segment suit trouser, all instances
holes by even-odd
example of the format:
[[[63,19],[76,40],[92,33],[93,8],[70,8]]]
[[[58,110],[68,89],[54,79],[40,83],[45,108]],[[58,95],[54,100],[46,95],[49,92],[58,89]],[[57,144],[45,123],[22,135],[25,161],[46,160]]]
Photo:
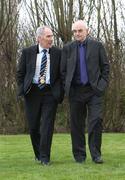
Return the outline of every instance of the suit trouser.
[[[101,151],[102,131],[102,97],[96,96],[92,89],[89,87],[80,87],[73,88],[72,86],[69,100],[70,104],[70,109],[71,129],[72,149],[75,160],[76,159],[85,159],[86,157],[86,147],[85,132],[86,118],[87,116],[88,132],[88,141],[90,152],[92,159],[97,158],[95,157],[101,156]]]
[[[54,122],[56,114],[57,107],[57,103],[52,95],[50,87],[45,87],[45,88],[41,90],[36,86],[38,85],[33,85],[30,91],[25,97],[25,101],[26,113],[29,125],[30,133],[31,140],[34,152],[36,157],[42,161],[49,161],[50,159],[50,155],[52,139],[54,128]]]

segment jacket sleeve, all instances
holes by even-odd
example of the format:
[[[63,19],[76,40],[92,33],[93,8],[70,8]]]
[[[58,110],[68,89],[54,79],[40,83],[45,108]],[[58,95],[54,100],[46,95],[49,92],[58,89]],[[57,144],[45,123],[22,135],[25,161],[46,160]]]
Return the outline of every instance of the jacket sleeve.
[[[98,80],[97,89],[101,92],[99,93],[104,93],[104,91],[106,88],[108,84],[109,80],[109,64],[107,56],[105,49],[101,43],[100,42],[99,51],[99,59],[100,73],[101,75],[99,79]]]
[[[66,71],[67,67],[66,68],[67,64],[67,50],[65,45],[62,50],[61,59],[61,63],[60,72],[63,85],[64,88],[65,83],[66,73],[67,69]]]
[[[100,58],[99,56],[100,61],[100,65],[101,75],[104,80],[108,82],[109,80],[109,64],[107,56],[105,49],[101,43],[100,44],[100,49],[99,53],[101,54],[99,54]]]

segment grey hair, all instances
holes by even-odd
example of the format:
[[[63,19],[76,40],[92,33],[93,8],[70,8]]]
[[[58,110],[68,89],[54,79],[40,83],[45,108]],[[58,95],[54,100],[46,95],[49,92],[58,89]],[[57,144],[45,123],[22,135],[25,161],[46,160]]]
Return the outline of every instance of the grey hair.
[[[40,26],[42,27],[38,27],[36,31],[36,38],[37,38],[43,34],[45,29],[45,26]]]
[[[44,31],[46,28],[51,29],[49,26],[41,26],[37,28],[36,33],[36,39],[38,39],[38,37],[44,34]]]

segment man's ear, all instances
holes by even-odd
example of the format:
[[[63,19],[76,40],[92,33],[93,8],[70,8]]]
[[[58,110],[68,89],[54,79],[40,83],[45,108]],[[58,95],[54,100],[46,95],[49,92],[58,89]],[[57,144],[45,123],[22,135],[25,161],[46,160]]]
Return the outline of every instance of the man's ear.
[[[91,33],[91,31],[88,27],[87,31],[87,35],[90,35]]]
[[[42,37],[39,36],[37,37],[36,38],[36,42],[39,43],[40,42],[40,38]]]

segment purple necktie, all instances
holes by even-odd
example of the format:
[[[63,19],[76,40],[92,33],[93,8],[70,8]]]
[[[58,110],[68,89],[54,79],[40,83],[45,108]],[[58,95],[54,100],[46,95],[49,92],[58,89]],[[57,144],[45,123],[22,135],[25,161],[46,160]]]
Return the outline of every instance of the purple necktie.
[[[80,62],[80,75],[81,83],[86,84],[88,82],[88,78],[86,65],[85,58],[86,58],[85,55],[85,46],[83,47],[82,43],[79,47]]]

